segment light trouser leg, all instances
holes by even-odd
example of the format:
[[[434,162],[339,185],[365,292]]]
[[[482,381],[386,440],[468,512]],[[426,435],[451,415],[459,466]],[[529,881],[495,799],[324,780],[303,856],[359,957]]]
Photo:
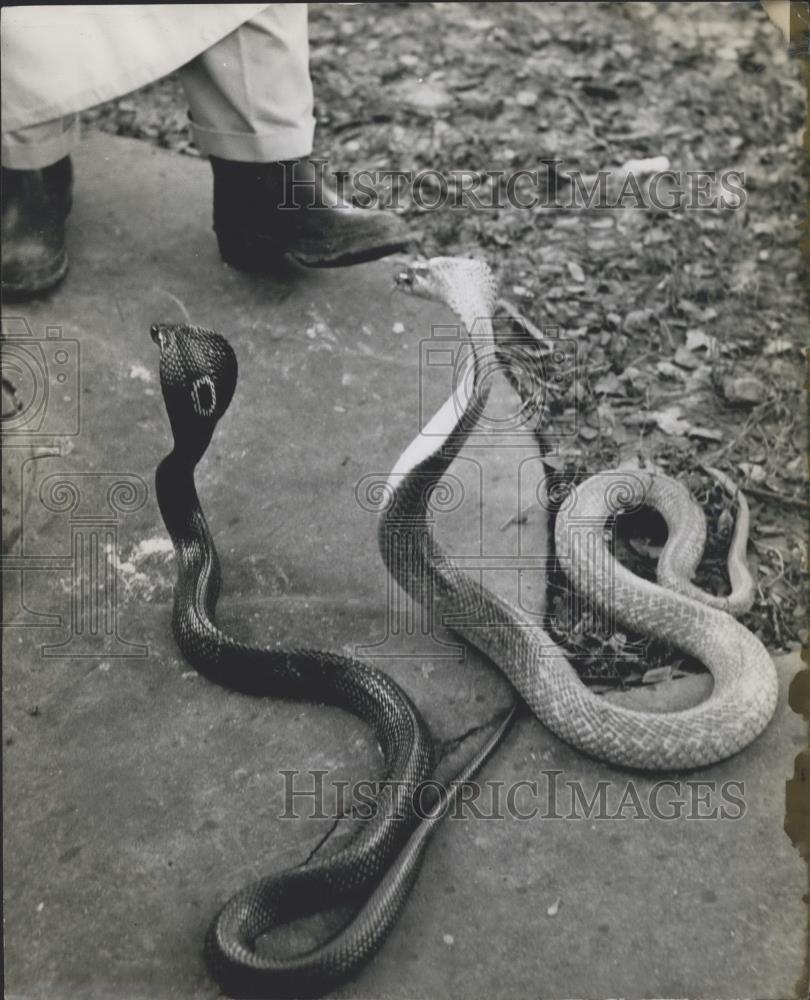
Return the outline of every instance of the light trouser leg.
[[[314,133],[313,96],[310,77],[306,4],[274,4],[244,24],[182,68],[180,74],[190,108],[191,127],[202,154],[233,161],[264,163],[298,159],[311,154]]]
[[[8,169],[19,170],[37,170],[52,165],[71,153],[78,140],[78,119],[76,115],[69,115],[12,132],[2,133],[2,166]]]
[[[363,211],[342,203],[311,159],[314,127],[312,87],[309,74],[307,11],[305,4],[273,4],[184,67],[180,74],[190,106],[192,129],[201,152],[210,158],[214,179],[214,226],[222,259],[234,267],[264,273],[278,267],[279,257],[287,253],[310,266],[337,266],[375,259],[405,247],[408,235],[402,221],[388,213]]]

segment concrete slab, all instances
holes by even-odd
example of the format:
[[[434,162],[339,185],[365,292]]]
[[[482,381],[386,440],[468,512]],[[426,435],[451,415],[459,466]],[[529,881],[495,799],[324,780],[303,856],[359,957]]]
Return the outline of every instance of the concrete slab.
[[[187,669],[168,633],[173,564],[152,490],[152,474],[169,441],[148,325],[184,318],[229,334],[242,366],[237,396],[200,471],[199,486],[225,566],[221,624],[250,641],[286,641],[352,651],[359,645],[411,693],[441,741],[488,720],[509,699],[508,688],[491,666],[469,651],[458,661],[450,634],[408,634],[376,551],[375,518],[359,501],[371,475],[385,475],[420,423],[420,408],[439,401],[448,384],[446,366],[426,362],[432,324],[453,323],[438,307],[392,294],[391,261],[335,272],[290,271],[270,279],[241,275],[220,263],[210,229],[208,166],[133,142],[94,137],[79,152],[69,281],[47,300],[7,310],[3,329],[19,334],[14,350],[46,364],[49,396],[36,442],[43,456],[28,463],[22,535],[3,564],[6,601],[4,696],[6,982],[9,995],[30,998],[199,998],[216,996],[200,962],[202,936],[220,901],[252,877],[303,860],[333,826],[331,819],[284,820],[284,769],[329,769],[331,780],[367,778],[380,765],[361,724],[334,709],[254,700],[222,692]],[[483,776],[505,786],[529,779],[514,804],[535,817],[445,821],[400,923],[369,969],[338,992],[341,997],[789,997],[799,975],[804,937],[803,866],[782,831],[784,785],[804,736],[784,697],[799,658],[779,658],[783,692],[775,721],[755,744],[733,760],[693,775],[638,776],[583,758],[526,716]],[[542,519],[506,524],[530,495],[539,470],[532,447],[470,448],[454,470],[463,490],[457,511],[437,516],[437,530],[461,555],[486,555],[488,582],[537,607],[539,579],[496,566],[512,554],[544,552]],[[120,555],[114,592],[108,578],[104,608],[117,612],[111,637],[92,617],[92,578],[110,547]],[[580,795],[604,799],[602,817],[589,813]],[[509,392],[499,390],[494,405],[509,410]]]

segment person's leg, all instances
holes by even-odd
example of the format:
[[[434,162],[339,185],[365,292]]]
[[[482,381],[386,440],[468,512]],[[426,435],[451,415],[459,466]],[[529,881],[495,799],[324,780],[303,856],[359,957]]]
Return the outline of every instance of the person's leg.
[[[5,297],[37,295],[56,285],[65,275],[68,265],[65,243],[65,221],[70,210],[72,193],[72,167],[69,155],[77,140],[78,124],[76,116],[68,116],[2,135],[2,292]]]
[[[277,4],[270,6],[181,69],[180,74],[189,103],[192,130],[200,150],[210,158],[214,174],[214,225],[223,259],[236,266],[260,271],[272,266],[280,254],[289,253],[303,263],[316,266],[337,266],[380,257],[406,246],[409,239],[403,222],[391,213],[363,211],[344,204],[324,182],[324,172],[311,159],[314,128],[312,84],[310,80],[306,4]]]
[[[313,94],[309,71],[307,8],[305,4],[276,4],[250,20],[181,69],[179,74],[189,103],[191,126],[197,145],[204,155],[244,162],[263,163],[301,158],[311,154],[314,133]]]

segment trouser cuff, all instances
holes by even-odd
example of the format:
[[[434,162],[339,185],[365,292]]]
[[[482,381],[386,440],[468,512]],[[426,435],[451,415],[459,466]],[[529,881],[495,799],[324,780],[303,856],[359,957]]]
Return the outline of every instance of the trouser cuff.
[[[9,169],[24,170],[36,170],[52,165],[71,153],[79,140],[79,119],[75,115],[29,127],[15,132],[2,133],[2,166]]]
[[[200,126],[190,119],[190,124],[197,146],[204,155],[234,161],[264,163],[298,159],[309,156],[313,149],[315,119],[311,116],[298,126],[284,126],[261,134],[245,132],[222,132]]]

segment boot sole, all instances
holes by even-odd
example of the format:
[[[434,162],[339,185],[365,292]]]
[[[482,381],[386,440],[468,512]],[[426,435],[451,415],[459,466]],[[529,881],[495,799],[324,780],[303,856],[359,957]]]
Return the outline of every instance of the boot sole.
[[[25,281],[7,281],[4,276],[0,284],[0,290],[4,299],[14,299],[35,297],[46,293],[54,288],[64,280],[69,268],[69,261],[66,253],[59,258],[55,268],[49,269],[48,273],[25,277]]]
[[[281,247],[273,241],[265,237],[239,233],[218,233],[217,238],[220,254],[224,261],[237,269],[255,273],[262,273],[277,267],[284,256],[289,256],[303,266],[314,268],[331,268],[347,266],[375,260],[407,249],[411,239],[393,239],[355,250],[349,248],[328,252],[305,243]]]

